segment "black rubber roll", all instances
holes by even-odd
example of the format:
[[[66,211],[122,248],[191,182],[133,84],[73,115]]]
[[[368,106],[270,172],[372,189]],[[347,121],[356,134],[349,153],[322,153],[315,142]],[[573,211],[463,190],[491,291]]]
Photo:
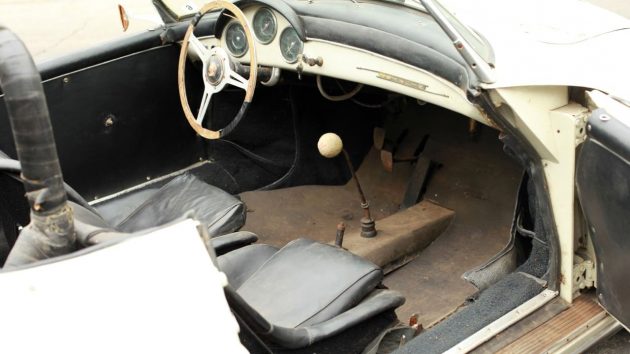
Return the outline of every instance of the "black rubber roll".
[[[32,59],[24,45],[15,34],[0,25],[0,86],[4,94],[17,152],[22,168],[22,175],[30,205],[34,212],[43,215],[55,212],[65,204],[66,196],[63,186],[63,179],[58,158],[47,106],[39,73]]]
[[[5,264],[5,268],[21,266],[35,261],[54,257],[72,252],[75,246],[75,239],[72,212],[68,205],[47,105],[40,75],[27,49],[18,37],[0,24],[0,88],[3,92],[18,156],[22,170],[21,176],[31,210],[31,222],[21,232]]]

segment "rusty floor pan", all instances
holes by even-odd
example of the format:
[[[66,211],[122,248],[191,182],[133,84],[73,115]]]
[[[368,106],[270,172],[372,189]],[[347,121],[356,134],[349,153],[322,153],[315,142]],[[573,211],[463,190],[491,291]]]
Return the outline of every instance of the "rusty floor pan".
[[[419,127],[410,127],[409,136],[422,136],[425,132],[431,136],[431,148],[425,151],[426,156],[443,164],[431,178],[424,199],[456,213],[452,222],[415,260],[386,276],[385,285],[402,293],[408,301],[396,311],[403,322],[413,313],[418,313],[420,322],[426,326],[438,321],[461,305],[476,289],[460,277],[467,270],[483,263],[503,248],[508,241],[515,198],[522,171],[503,151],[501,142],[497,140],[498,132],[485,128],[474,140],[467,137],[467,122],[459,117],[440,116],[440,120],[432,120],[430,126],[418,119]],[[337,222],[344,221],[347,225],[346,234],[358,233],[361,211],[354,185],[348,184],[344,186],[303,186],[271,191],[246,192],[240,195],[250,210],[244,229],[258,233],[261,242],[281,246],[298,237],[307,236],[322,242],[334,242]],[[397,163],[392,173],[385,172],[381,166],[378,152],[374,150],[367,155],[358,172],[377,223],[398,211],[412,170],[411,164]]]
[[[243,229],[258,234],[261,243],[266,243],[281,247],[292,240],[301,237],[306,237],[325,243],[334,242],[337,224],[342,221],[346,224],[346,235],[359,231],[362,211],[355,185],[351,181],[343,186],[320,186],[314,185],[294,187],[268,191],[257,191],[245,192],[240,195],[248,208],[247,221]],[[377,150],[372,150],[365,159],[358,172],[374,219],[378,221],[399,211],[400,206],[411,171],[411,165],[402,165],[392,173],[385,172],[380,165],[380,159]]]

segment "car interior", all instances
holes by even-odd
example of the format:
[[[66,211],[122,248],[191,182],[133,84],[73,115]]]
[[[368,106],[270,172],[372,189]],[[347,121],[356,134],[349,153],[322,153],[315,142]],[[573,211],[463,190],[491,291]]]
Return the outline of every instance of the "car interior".
[[[419,13],[410,8],[364,2],[383,14],[381,22],[366,27],[361,16],[340,25],[347,2],[271,2],[241,2],[238,6],[254,29],[244,28],[237,14],[222,10],[191,19],[195,29],[186,22],[151,31],[39,65],[66,191],[74,214],[76,231],[86,247],[109,235],[132,233],[169,223],[191,210],[208,227],[220,269],[230,280],[225,294],[241,328],[241,341],[251,352],[360,353],[367,347],[380,345],[380,352],[443,352],[546,288],[552,247],[536,207],[537,190],[512,137],[502,132],[467,99],[465,89],[474,78],[437,24],[422,12],[426,25],[413,31],[388,24],[388,14],[416,19]],[[6,108],[0,105],[0,179],[1,263],[5,262],[23,227],[29,223],[29,212]],[[391,344],[382,339],[394,328],[398,333]],[[162,17],[169,16],[167,5],[162,5]]]

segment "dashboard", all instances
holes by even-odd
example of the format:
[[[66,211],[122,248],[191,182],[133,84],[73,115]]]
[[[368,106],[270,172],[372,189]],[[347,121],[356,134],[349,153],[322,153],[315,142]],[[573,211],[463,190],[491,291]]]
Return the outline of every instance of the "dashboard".
[[[260,7],[255,12],[252,19],[252,28],[256,39],[260,44],[265,45],[272,43],[278,33],[278,22],[277,17],[273,10],[266,7]],[[299,57],[302,53],[304,45],[303,41],[299,37],[296,30],[290,26],[283,26],[278,38],[278,45],[280,53],[287,63],[293,63],[297,62]],[[248,50],[248,45],[242,25],[236,21],[232,21],[227,26],[225,32],[225,43],[228,50],[233,56],[238,58],[244,56]]]
[[[379,41],[380,30],[376,28],[314,16],[294,8],[296,16],[286,16],[268,3],[248,2],[239,5],[243,12],[253,33],[258,65],[273,69],[278,72],[285,71],[296,72],[300,75],[317,75],[345,80],[376,87],[395,92],[450,109],[487,125],[492,124],[467,98],[461,79],[466,74],[458,73],[452,79],[432,72],[434,67],[439,71],[443,63],[452,65],[453,60],[443,55],[435,64],[428,68],[420,67],[429,61],[423,58],[418,59],[411,45],[401,49],[399,43],[385,42],[377,48],[370,47],[371,43]],[[214,35],[199,38],[207,46],[220,46],[242,64],[249,65],[249,48],[242,25],[225,11],[216,22]],[[337,25],[347,26],[349,31],[342,31],[341,37]],[[435,49],[419,48],[432,56]],[[395,47],[385,52],[378,50],[388,45]],[[392,37],[406,43],[406,38]],[[351,28],[363,33],[350,32]],[[283,7],[282,12],[288,12]],[[367,35],[375,33],[373,37]]]
[[[304,43],[295,28],[291,26],[285,18],[268,7],[261,6],[245,13],[249,20],[256,40],[259,51],[265,51],[268,56],[269,54],[266,46],[277,48],[278,52],[286,63],[292,64],[297,62],[304,49]],[[242,25],[237,20],[230,20],[224,29],[221,44],[227,49],[230,54],[236,58],[240,58],[245,56],[249,50]]]

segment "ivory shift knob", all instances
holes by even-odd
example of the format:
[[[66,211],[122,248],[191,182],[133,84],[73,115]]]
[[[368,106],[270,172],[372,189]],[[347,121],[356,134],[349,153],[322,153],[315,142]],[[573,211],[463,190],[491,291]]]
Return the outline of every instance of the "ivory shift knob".
[[[320,138],[317,144],[318,150],[321,155],[327,158],[331,158],[335,157],[340,154],[343,148],[343,143],[341,139],[337,134],[331,133],[324,133]]]

